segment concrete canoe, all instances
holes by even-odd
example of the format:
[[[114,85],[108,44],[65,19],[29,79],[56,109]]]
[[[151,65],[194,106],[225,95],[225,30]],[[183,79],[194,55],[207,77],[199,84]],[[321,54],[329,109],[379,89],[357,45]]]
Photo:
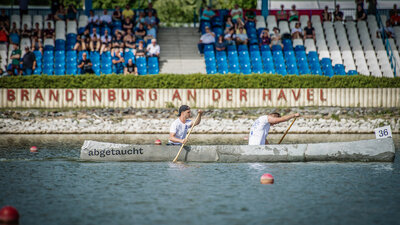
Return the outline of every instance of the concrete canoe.
[[[394,161],[395,151],[394,143],[391,137],[384,139],[377,139],[348,142],[321,143],[307,144],[267,145],[260,146],[240,145],[215,145],[193,146],[185,146],[180,155],[177,161],[192,162],[219,162],[226,163],[249,162],[296,162],[319,161],[382,162],[390,162]],[[174,158],[179,150],[180,146],[150,145],[141,145],[119,144],[101,142],[86,140],[81,149],[80,159],[86,161],[122,161],[145,162],[171,162]]]

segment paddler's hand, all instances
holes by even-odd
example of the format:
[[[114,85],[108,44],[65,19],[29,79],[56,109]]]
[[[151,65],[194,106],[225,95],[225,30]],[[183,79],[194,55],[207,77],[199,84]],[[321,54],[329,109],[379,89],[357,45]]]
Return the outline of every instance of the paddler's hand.
[[[186,144],[187,142],[187,138],[181,140],[181,144]]]
[[[198,114],[202,115],[204,112],[203,110],[198,110]]]
[[[298,113],[294,114],[294,117],[300,117],[300,115],[301,114]]]

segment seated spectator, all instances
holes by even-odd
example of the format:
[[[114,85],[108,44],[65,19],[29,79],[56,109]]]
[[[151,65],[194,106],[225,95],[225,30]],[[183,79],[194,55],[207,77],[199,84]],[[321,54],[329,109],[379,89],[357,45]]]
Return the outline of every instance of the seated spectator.
[[[88,51],[90,50],[90,46],[91,38],[89,37],[84,37],[81,42],[82,44],[81,43],[82,49],[82,51]]]
[[[67,10],[67,20],[70,21],[76,21],[77,11],[77,10],[73,4],[70,4]]]
[[[32,51],[39,51],[43,53],[43,46],[41,40],[37,37],[39,36],[33,36],[31,45],[32,47]]]
[[[101,48],[100,52],[101,52],[100,54],[108,48],[108,50],[111,46],[112,40],[111,34],[110,36],[107,29],[106,29],[103,36],[101,36]]]
[[[248,41],[248,37],[244,30],[245,29],[241,26],[240,26],[237,33],[236,34],[236,44],[239,45],[247,45]]]
[[[302,34],[303,32],[299,22],[297,22],[291,32],[292,39],[300,39],[302,38]]]
[[[112,21],[121,21],[122,19],[122,15],[120,9],[119,5],[118,7],[117,5],[112,15]]]
[[[151,11],[154,16],[156,16],[157,12],[156,9],[153,8],[152,2],[150,2],[149,1],[148,6],[144,11],[147,16],[150,11]]]
[[[42,40],[43,38],[42,30],[39,27],[39,23],[35,23],[35,27],[32,31],[32,38],[30,39],[34,39],[34,37],[38,37],[38,39]]]
[[[44,29],[43,34],[44,38],[48,38],[53,39],[55,38],[54,32],[54,30],[51,26],[51,23],[49,22],[47,23],[47,27],[48,28]]]
[[[299,19],[299,13],[296,9],[296,5],[292,5],[292,10],[289,11],[289,22],[292,21],[298,21]]]
[[[210,22],[212,18],[216,15],[214,11],[212,10],[211,5],[206,5],[208,6],[204,9],[203,10],[201,14],[200,21],[199,32],[201,32],[201,30],[200,30],[203,23],[204,22]]]
[[[60,3],[58,10],[57,10],[55,15],[54,16],[54,20],[57,21],[64,21],[66,17],[66,13],[63,5],[61,4]]]
[[[131,30],[129,29],[125,35],[123,39],[124,43],[126,49],[135,49],[136,47],[136,39],[134,35],[133,35]]]
[[[254,22],[255,24],[256,20],[256,15],[254,11],[252,10],[247,10],[244,17],[245,19],[246,24],[248,22]]]
[[[396,26],[400,25],[400,12],[397,8],[397,6],[395,3],[392,10],[390,10],[390,22],[392,26]]]
[[[358,21],[366,20],[367,16],[364,10],[361,6],[362,5],[357,5],[356,18],[357,22]]]
[[[138,73],[136,65],[134,64],[132,59],[129,59],[127,64],[125,66],[124,71],[124,75],[138,75]]]
[[[218,38],[218,40],[215,45],[216,51],[225,51],[226,49],[226,42],[225,44],[224,37],[221,35],[219,35]]]
[[[357,8],[359,4],[364,11],[364,0],[355,0],[355,1]]]
[[[133,25],[132,21],[129,17],[125,17],[122,23],[122,29],[126,32],[128,31],[126,30],[131,30],[133,29]]]
[[[147,31],[146,33],[146,29],[145,29],[143,24],[141,23],[138,25],[140,26],[135,29],[135,33],[136,39],[144,39],[144,36],[145,38]]]
[[[106,26],[111,27],[112,19],[110,15],[108,15],[108,10],[106,9],[103,10],[103,15],[101,16],[99,20],[100,20],[100,25],[102,26]]]
[[[148,25],[152,25],[150,26],[156,27],[157,25],[157,23],[156,19],[152,13],[152,11],[149,11],[148,15],[147,16],[146,18],[145,16],[145,22],[146,26]]]
[[[278,22],[283,21],[288,21],[288,15],[286,11],[285,9],[284,11],[284,6],[282,3],[281,7],[281,11],[280,9],[276,14],[277,20]]]
[[[156,39],[152,39],[151,42],[152,43],[148,45],[146,49],[147,53],[148,56],[151,57],[159,57],[160,51],[160,46],[157,44]]]
[[[230,12],[231,17],[232,15],[232,20],[235,24],[237,26],[244,26],[243,17],[243,12],[242,8],[239,8],[238,4],[235,4],[234,9],[233,8]]]
[[[211,31],[209,27],[207,25],[205,28],[206,33],[202,35],[199,41],[198,45],[198,49],[201,55],[202,54],[204,53],[204,45],[211,44],[213,44],[214,46],[215,40],[215,33]]]
[[[155,39],[157,38],[156,30],[155,27],[151,26],[153,25],[148,24],[147,27],[147,33],[146,31],[147,35],[144,38],[145,42],[147,43],[148,40]]]
[[[144,47],[143,41],[139,41],[139,44],[136,50],[135,55],[136,58],[141,57],[145,57],[146,55],[146,49]]]
[[[85,51],[82,55],[82,59],[80,61],[78,65],[78,68],[81,69],[81,74],[93,74],[94,72],[92,68],[92,63],[90,59],[88,57],[87,59],[87,54]]]
[[[140,12],[139,15],[139,16],[136,22],[137,22],[136,27],[136,28],[139,27],[140,24],[144,24],[145,22],[145,18],[146,14],[144,12]]]
[[[115,68],[115,72],[118,74],[122,74],[124,71],[124,65],[123,65],[125,61],[123,55],[123,50],[119,49],[121,48],[117,48],[111,53],[112,55],[112,61],[113,65]]]
[[[325,6],[324,10],[322,14],[322,17],[323,21],[332,21],[332,13],[331,13],[327,10],[329,9],[328,6]]]
[[[24,26],[21,32],[21,37],[24,38],[30,38],[32,33],[31,34],[31,30],[29,28],[28,30],[28,25],[26,24],[24,24]]]
[[[97,31],[97,28],[95,27],[92,28],[92,33],[90,34],[90,38],[91,38],[95,35],[99,35]],[[86,32],[86,35],[84,31],[84,33],[85,37],[88,36]]]
[[[125,9],[122,11],[122,15],[124,20],[128,18],[128,19],[132,21],[133,20],[135,15],[134,11],[130,8],[130,5],[126,5]]]
[[[304,29],[304,33],[303,37],[304,41],[306,39],[313,39],[315,42],[315,31],[313,27],[312,28],[312,24],[310,20],[309,22],[308,20],[307,25]]]
[[[9,35],[10,41],[8,42],[13,43],[18,43],[19,45],[20,39],[20,31],[17,27],[15,22],[13,22],[12,27],[10,30]]]
[[[101,43],[101,38],[98,33],[94,33],[91,35],[90,44],[90,51],[98,51],[96,52],[100,51]]]
[[[261,43],[259,44],[264,45],[270,45],[271,43],[271,38],[269,32],[269,31],[266,27],[260,34]]]
[[[116,32],[116,36],[114,38],[113,36],[112,43],[112,47],[115,48],[124,48],[124,42],[122,38],[122,34],[120,32]]]
[[[231,27],[228,32],[224,37],[224,39],[227,45],[234,45],[236,44],[235,39],[236,41],[236,36],[234,27]]]
[[[2,21],[4,25],[4,26],[8,28],[10,24],[10,20],[8,15],[6,15],[6,13],[5,9],[3,9],[1,10],[0,21]]]
[[[8,44],[9,33],[8,32],[6,28],[5,29],[5,25],[2,25],[0,28],[0,44]]]
[[[94,11],[92,10],[89,11],[88,23],[88,27],[94,26],[98,26],[100,25],[100,21],[98,16],[94,14]]]
[[[225,34],[229,32],[230,28],[234,27],[234,25],[232,21],[232,17],[230,16],[228,16],[225,23]]]
[[[76,42],[74,46],[73,50],[78,51],[82,51],[84,46],[85,46],[83,39],[84,41],[84,35],[82,34],[83,35],[78,35],[77,38]]]
[[[335,10],[333,14],[334,20],[335,21],[342,21],[343,19],[343,13],[344,12],[340,11],[340,6],[341,5],[337,4]]]
[[[387,26],[383,27],[376,32],[376,37],[378,38],[382,38],[380,37],[384,34],[387,38],[395,38],[395,35],[393,27],[391,25],[390,20],[388,20],[386,21],[386,25]]]
[[[12,68],[11,69],[11,64],[6,68],[7,72],[7,76],[11,76],[14,75],[14,72]]]
[[[11,69],[13,73],[13,75],[16,75],[20,73],[20,65],[19,67],[21,56],[21,50],[19,49],[19,45],[17,43],[13,43],[13,50],[10,57],[11,61]],[[15,73],[15,70],[17,70],[17,73]]]
[[[398,9],[397,8],[397,4],[394,4],[393,7],[389,12],[389,17],[396,16],[400,13],[400,10]]]
[[[20,63],[22,66],[21,74],[26,75],[32,75],[36,67],[36,58],[35,54],[31,51],[30,51],[29,47],[25,47],[25,54],[23,57],[21,62]]]
[[[271,38],[271,42],[270,47],[272,47],[274,45],[280,45],[283,50],[283,45],[281,39],[280,31],[279,28],[275,27],[274,26],[273,31],[274,32]]]

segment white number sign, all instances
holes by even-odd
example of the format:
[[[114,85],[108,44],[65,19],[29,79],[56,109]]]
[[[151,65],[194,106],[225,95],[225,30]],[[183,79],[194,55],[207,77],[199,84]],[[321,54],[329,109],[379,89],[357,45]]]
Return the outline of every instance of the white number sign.
[[[382,127],[374,129],[376,137],[376,139],[387,138],[392,137],[391,127],[389,126],[385,126],[383,127]]]

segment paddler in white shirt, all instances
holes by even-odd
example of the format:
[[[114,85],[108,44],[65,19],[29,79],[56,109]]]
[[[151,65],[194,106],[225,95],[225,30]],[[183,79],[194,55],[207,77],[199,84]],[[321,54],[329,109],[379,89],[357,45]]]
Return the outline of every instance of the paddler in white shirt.
[[[270,127],[276,124],[287,121],[293,118],[298,117],[301,115],[299,113],[282,116],[279,113],[275,112],[268,115],[265,115],[258,118],[253,124],[250,130],[249,137],[249,145],[262,145],[269,144],[267,140],[265,139],[267,138]]]
[[[198,121],[194,124],[193,123],[195,122],[188,119],[192,116],[191,115],[190,107],[186,105],[182,105],[179,109],[178,114],[179,118],[177,119],[171,124],[170,129],[169,141],[168,144],[171,145],[181,145],[186,143],[187,141],[186,137],[187,133],[192,126],[196,126],[200,123],[203,112],[202,110],[198,110],[199,117]]]

